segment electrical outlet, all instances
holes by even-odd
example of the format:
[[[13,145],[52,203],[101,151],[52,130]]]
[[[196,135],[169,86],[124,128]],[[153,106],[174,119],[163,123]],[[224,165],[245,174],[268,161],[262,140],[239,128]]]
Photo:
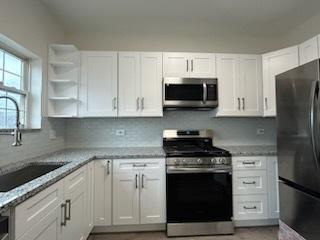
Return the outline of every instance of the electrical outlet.
[[[49,139],[52,140],[56,139],[56,131],[53,130],[49,130]]]
[[[257,131],[257,135],[264,135],[265,131],[264,129],[257,129],[256,133]]]
[[[125,130],[123,129],[117,129],[116,132],[116,136],[125,136]]]

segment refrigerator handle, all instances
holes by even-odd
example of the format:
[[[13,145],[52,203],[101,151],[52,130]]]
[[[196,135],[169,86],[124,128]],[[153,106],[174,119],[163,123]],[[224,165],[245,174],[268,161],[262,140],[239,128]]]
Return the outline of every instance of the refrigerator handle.
[[[314,110],[315,106],[315,101],[316,97],[319,98],[319,83],[317,80],[313,82],[311,87],[310,102],[310,125],[311,140],[312,142],[313,152],[316,162],[316,166],[319,167],[318,165],[319,155],[318,147],[316,143],[315,134],[315,114]],[[318,104],[318,101],[317,102]]]

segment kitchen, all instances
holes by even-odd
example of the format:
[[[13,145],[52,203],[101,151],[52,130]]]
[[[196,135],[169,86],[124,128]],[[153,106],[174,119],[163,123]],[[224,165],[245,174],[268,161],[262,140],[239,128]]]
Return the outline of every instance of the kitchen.
[[[65,0],[1,0],[0,8],[0,217],[1,239],[31,240],[36,239],[167,239],[274,239],[317,239],[317,200],[317,179],[311,177],[317,174],[318,144],[318,85],[309,79],[319,79],[317,61],[320,57],[320,2],[311,1],[307,4],[297,0],[235,2],[231,0],[170,1],[118,0],[103,1]],[[286,79],[292,79],[294,74],[311,81],[309,86],[292,81],[286,85]],[[299,120],[301,115],[310,117]],[[307,201],[301,195],[309,195]],[[294,140],[292,134],[301,138]]]

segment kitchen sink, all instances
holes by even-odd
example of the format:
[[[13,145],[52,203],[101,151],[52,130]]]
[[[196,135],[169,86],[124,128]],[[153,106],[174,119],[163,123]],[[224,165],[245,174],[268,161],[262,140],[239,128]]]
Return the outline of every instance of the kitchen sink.
[[[29,165],[15,171],[7,173],[7,174],[0,176],[0,192],[6,192],[11,190],[22,185],[35,179],[50,172],[59,168],[66,164],[67,163],[37,163],[35,164]]]

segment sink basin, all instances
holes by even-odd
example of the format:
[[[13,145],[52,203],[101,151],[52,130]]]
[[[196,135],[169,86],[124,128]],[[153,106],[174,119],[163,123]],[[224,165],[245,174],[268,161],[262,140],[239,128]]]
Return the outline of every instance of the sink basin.
[[[67,163],[56,163],[52,164],[42,163],[38,163],[36,164],[30,165],[9,173],[4,175],[0,176],[0,192],[6,192],[11,190],[22,185],[35,179],[43,175],[61,167]]]

